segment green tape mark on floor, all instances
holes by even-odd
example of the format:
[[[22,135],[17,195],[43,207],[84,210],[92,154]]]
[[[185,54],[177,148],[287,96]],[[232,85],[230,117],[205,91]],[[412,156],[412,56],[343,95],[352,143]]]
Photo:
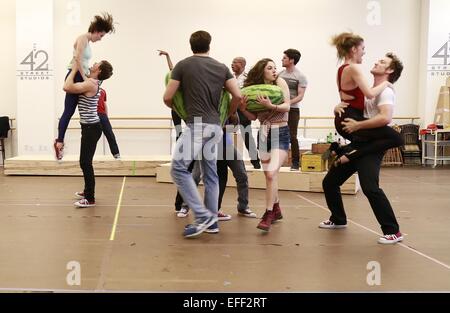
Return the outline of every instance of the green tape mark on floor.
[[[136,168],[136,161],[133,161],[132,166],[132,176],[135,176]]]

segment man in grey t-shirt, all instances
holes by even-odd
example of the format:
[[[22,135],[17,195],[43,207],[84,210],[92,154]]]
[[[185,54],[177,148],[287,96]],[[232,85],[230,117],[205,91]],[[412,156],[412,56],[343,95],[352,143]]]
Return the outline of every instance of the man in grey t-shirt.
[[[278,75],[286,81],[289,87],[290,94],[291,106],[289,113],[288,125],[290,130],[292,161],[291,170],[299,170],[299,146],[297,136],[298,125],[300,116],[300,103],[303,99],[307,84],[306,76],[299,71],[295,66],[298,62],[300,60],[301,54],[297,49],[288,49],[282,53],[284,53],[282,60],[282,66],[286,68]]]
[[[178,88],[182,91],[184,104],[187,114],[186,123],[187,127],[177,142],[172,159],[171,176],[187,205],[195,212],[195,223],[184,228],[184,237],[195,237],[210,228],[211,232],[218,232],[218,196],[219,192],[216,162],[217,162],[217,144],[222,137],[222,129],[220,123],[219,110],[220,96],[223,88],[227,89],[233,97],[230,106],[230,114],[234,114],[242,97],[236,81],[227,67],[209,56],[211,37],[207,31],[197,31],[190,36],[190,44],[194,55],[177,63],[171,74],[171,78],[167,85],[164,95],[164,103],[172,109],[172,100]],[[203,178],[205,189],[203,202],[200,195],[188,167],[194,159],[199,160],[203,170]]]

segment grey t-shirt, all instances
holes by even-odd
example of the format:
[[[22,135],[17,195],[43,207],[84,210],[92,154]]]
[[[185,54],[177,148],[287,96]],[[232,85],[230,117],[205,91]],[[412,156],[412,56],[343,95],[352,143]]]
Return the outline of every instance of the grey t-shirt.
[[[197,56],[193,55],[177,63],[171,74],[172,79],[180,82],[180,90],[182,91],[185,108],[188,116],[186,122],[189,123],[194,123],[194,117],[201,117],[203,123],[215,124],[220,125],[219,106],[221,93],[225,83],[227,80],[233,78],[233,76],[227,66],[210,57],[204,56]]]
[[[288,85],[290,94],[290,99],[292,99],[298,96],[298,87],[306,88],[308,83],[307,80],[306,76],[302,73],[296,68],[294,68],[294,71],[290,73],[285,70],[281,71],[279,75],[281,77],[285,80]],[[291,104],[291,108],[299,108],[300,101],[299,103]]]

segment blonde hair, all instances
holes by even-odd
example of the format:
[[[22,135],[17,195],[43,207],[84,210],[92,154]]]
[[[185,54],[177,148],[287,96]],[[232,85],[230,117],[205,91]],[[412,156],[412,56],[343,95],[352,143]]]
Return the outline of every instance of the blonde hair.
[[[336,47],[337,51],[337,55],[340,60],[350,55],[351,49],[360,45],[364,40],[361,36],[355,34],[350,32],[345,32],[340,34],[339,34],[332,37],[331,44]]]

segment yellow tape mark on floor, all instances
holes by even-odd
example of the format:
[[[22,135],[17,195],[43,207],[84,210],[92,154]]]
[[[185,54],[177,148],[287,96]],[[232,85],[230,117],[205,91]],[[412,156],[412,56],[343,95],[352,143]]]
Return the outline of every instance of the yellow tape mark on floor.
[[[116,211],[113,226],[110,237],[110,241],[113,241],[115,237],[116,229],[119,215],[120,211],[123,193],[126,180],[126,178],[124,175],[123,180],[123,181],[120,193],[116,209]]]

